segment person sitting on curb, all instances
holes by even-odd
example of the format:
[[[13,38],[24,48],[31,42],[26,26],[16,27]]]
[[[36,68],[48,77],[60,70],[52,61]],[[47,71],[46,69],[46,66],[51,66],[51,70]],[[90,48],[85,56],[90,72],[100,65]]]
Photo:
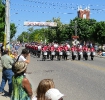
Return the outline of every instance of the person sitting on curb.
[[[20,61],[19,63],[19,61],[15,63],[14,68],[14,76],[12,78],[12,91],[11,100],[31,100],[33,94],[31,85],[29,81],[24,74],[26,72],[27,68],[27,64],[24,62]]]
[[[45,94],[45,96],[46,100],[63,100],[64,94],[60,93],[60,91],[59,90],[55,88],[52,88],[48,90]]]
[[[37,88],[36,93],[36,98],[35,96],[31,99],[34,100],[45,100],[45,95],[46,91],[50,89],[50,88],[54,88],[55,87],[54,83],[52,79],[44,79],[42,80],[41,80]]]

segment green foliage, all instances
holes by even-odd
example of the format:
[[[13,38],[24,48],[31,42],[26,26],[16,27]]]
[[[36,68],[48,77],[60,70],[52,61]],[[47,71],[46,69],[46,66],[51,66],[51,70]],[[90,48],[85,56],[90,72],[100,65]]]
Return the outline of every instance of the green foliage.
[[[101,44],[105,43],[105,22],[101,21],[102,22],[97,22],[95,26],[95,30],[93,34],[94,38],[94,40]]]
[[[16,30],[17,27],[16,27],[14,23],[11,23],[10,26],[10,39],[11,39],[15,36]]]
[[[29,36],[28,32],[24,32],[26,31],[22,32],[22,34],[18,36],[17,41],[24,42],[28,42]]]
[[[55,22],[57,23],[57,27],[48,27],[34,30],[33,28],[29,28],[27,32],[24,33],[27,33],[29,38],[28,39],[27,37],[25,41],[29,41],[30,42],[34,41],[39,42],[44,42],[46,38],[47,42],[56,42],[61,43],[59,42],[67,41],[73,39],[71,38],[74,34],[75,36],[77,31],[77,35],[79,36],[79,40],[87,42],[88,41],[90,41],[98,43],[104,43],[105,39],[105,22],[98,22],[94,19],[90,19],[88,20],[89,19],[74,18],[72,21],[71,19],[69,24],[63,24],[60,20],[60,18],[54,18],[51,20],[46,22]],[[23,41],[23,40],[22,36],[23,38],[23,33],[17,38],[21,41]]]
[[[71,20],[69,26],[70,24],[71,30],[70,28],[70,33],[73,35],[75,35],[75,30],[77,27],[77,35],[78,35],[80,40],[87,41],[89,41],[91,38],[93,31],[94,31],[93,22],[96,23],[96,21],[91,19],[92,20],[78,18],[74,18],[76,19]],[[76,25],[78,26],[75,26]]]
[[[5,27],[5,0],[1,0],[0,3],[0,42],[3,42],[4,41],[4,37]],[[10,39],[12,39],[15,35],[16,31],[16,27],[14,23],[11,23],[10,26],[10,31],[11,35],[10,33]]]
[[[6,1],[7,0],[0,0],[0,4],[1,4],[5,5]]]
[[[5,8],[3,4],[0,4],[0,42],[3,42],[4,38],[4,34],[5,26]]]

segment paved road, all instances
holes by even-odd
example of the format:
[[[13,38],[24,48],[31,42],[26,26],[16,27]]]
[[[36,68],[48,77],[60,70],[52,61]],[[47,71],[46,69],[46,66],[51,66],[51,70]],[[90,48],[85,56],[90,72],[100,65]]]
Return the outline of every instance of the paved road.
[[[37,58],[33,56],[31,56],[31,61],[29,65],[28,66],[27,72],[32,72],[32,73],[27,75],[32,84],[33,90],[35,91],[38,85],[38,84],[42,79],[49,78],[53,79],[55,83],[56,89],[57,87],[60,91],[66,95],[64,98],[64,100],[105,100],[105,67],[104,65],[105,59],[97,57],[95,57],[94,61],[92,61],[89,59],[88,61],[80,60],[82,61],[74,60],[76,61],[71,61],[71,59],[69,56],[69,60],[65,61],[64,60],[60,61],[55,60],[53,61],[48,60],[46,61],[41,61],[41,58]],[[1,100],[3,100],[5,100],[4,99],[0,99]],[[10,100],[9,99],[5,99],[6,100]],[[0,97],[1,98],[1,96]]]
[[[104,65],[105,59],[101,58],[99,58],[95,57],[94,61],[92,61],[91,62],[90,57],[88,61],[80,60],[82,61],[74,60],[76,61],[71,61],[71,59],[70,59],[66,61],[62,60],[63,61],[51,61],[49,60],[45,61],[41,61],[41,58],[35,58],[33,55],[31,58],[31,63],[29,64],[28,71],[32,72],[33,73],[29,75],[31,79],[32,79],[34,84],[33,89],[34,87],[35,91],[38,84],[40,81],[41,80],[45,78],[50,78],[54,80],[56,88],[57,88],[61,91],[66,95],[64,99],[65,100],[105,100],[105,67]]]

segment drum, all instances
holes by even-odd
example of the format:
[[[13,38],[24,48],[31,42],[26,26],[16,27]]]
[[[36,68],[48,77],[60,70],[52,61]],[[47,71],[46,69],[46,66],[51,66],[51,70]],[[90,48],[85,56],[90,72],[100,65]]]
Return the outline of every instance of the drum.
[[[38,51],[41,51],[41,46],[38,46]]]
[[[45,55],[47,55],[47,52],[42,53]]]
[[[53,51],[52,50],[51,55],[55,55],[55,52]]]
[[[82,55],[82,51],[80,51],[79,54]]]
[[[87,53],[88,57],[90,54],[89,50]]]
[[[74,51],[73,54],[76,55],[78,54]]]
[[[59,55],[63,55],[63,52],[59,52]]]
[[[93,55],[95,55],[95,52],[93,52]]]
[[[70,55],[70,51],[66,51],[66,55],[70,56],[68,55]]]

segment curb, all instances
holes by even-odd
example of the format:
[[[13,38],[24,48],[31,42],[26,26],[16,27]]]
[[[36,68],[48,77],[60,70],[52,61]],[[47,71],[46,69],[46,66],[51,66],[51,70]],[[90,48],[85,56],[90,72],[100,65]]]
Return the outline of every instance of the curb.
[[[97,56],[99,55],[95,56],[95,57],[104,58],[105,60],[105,56]]]

